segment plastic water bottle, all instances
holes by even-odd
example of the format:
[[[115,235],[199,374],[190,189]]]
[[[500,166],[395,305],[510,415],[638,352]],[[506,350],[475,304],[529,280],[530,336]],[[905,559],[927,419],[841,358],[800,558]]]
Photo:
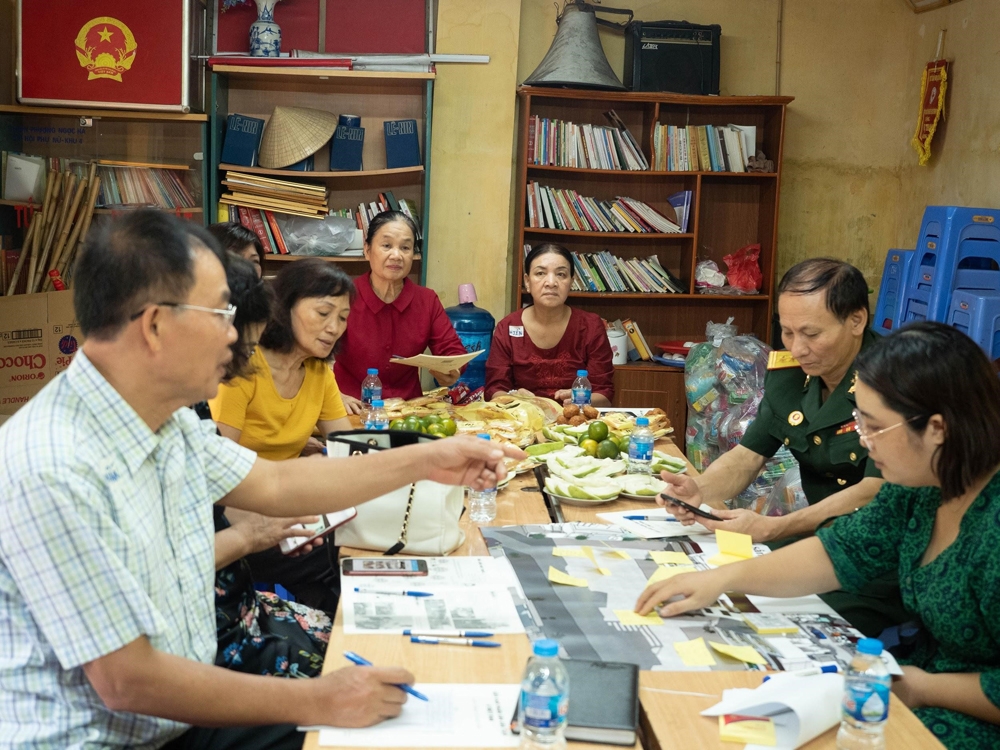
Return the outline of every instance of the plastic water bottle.
[[[649,427],[649,420],[645,417],[637,417],[636,426],[630,437],[628,456],[628,474],[643,474],[650,475],[654,441],[655,439],[652,431]]]
[[[559,643],[555,640],[541,639],[533,643],[533,655],[528,662],[521,686],[519,713],[521,721],[521,738],[520,749],[525,750],[536,750],[565,747],[564,736],[569,703],[569,682],[568,675],[558,656]]]
[[[366,377],[362,383],[362,401],[366,409],[370,409],[374,400],[382,399],[382,384],[378,376],[378,370],[375,368],[368,368]]]
[[[497,492],[496,487],[485,488],[478,490],[469,487],[469,503],[470,519],[477,524],[487,523],[495,519],[497,510],[496,500]],[[488,441],[491,437],[486,433],[481,433],[476,436]]]
[[[572,385],[572,399],[574,404],[581,408],[591,404],[592,391],[591,384],[588,378],[588,370],[577,370],[577,376]]]
[[[496,320],[488,311],[478,307],[474,303],[478,300],[473,284],[463,284],[458,287],[459,305],[447,308],[445,311],[467,352],[484,352],[469,363],[458,382],[465,383],[471,392],[485,386],[485,368],[489,353]]]
[[[842,721],[836,740],[838,750],[885,750],[884,728],[888,717],[891,686],[891,677],[881,657],[883,645],[879,639],[865,638],[858,641],[856,654],[845,677],[845,690],[842,703]]]
[[[375,399],[366,413],[364,425],[365,429],[370,430],[387,430],[389,422],[387,414],[384,409],[384,402],[380,399]]]

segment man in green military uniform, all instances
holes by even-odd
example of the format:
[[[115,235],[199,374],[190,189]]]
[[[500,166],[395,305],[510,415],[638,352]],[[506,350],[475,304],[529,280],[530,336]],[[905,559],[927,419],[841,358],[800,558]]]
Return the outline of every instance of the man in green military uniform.
[[[853,512],[872,500],[884,481],[860,442],[854,415],[854,361],[860,351],[879,340],[869,328],[868,291],[862,272],[848,264],[828,257],[803,261],[786,272],[778,287],[778,309],[785,352],[775,352],[771,358],[760,408],[739,446],[721,456],[699,477],[663,475],[672,486],[667,492],[696,506],[706,502],[724,522],[702,520],[676,507],[671,509],[685,524],[698,520],[711,530],[722,529],[749,534],[756,541],[778,546],[813,532],[827,520]],[[799,462],[803,488],[810,506],[782,517],[766,517],[745,509],[725,510],[725,501],[743,491],[756,478],[766,461],[784,444]],[[824,595],[825,600],[866,635],[877,636],[884,628],[909,620],[901,605],[897,581],[879,581],[861,596],[839,591]]]

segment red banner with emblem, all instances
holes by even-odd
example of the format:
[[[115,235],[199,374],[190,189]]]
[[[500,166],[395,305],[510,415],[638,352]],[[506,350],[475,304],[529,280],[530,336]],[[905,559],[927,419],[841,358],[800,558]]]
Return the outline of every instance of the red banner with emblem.
[[[188,31],[185,27],[185,0],[142,2],[135,0],[21,0],[20,25],[20,100],[25,103],[76,105],[91,104],[108,107],[181,108],[185,106],[183,84],[186,63],[183,54]]]
[[[948,64],[946,60],[936,60],[927,64],[922,74],[920,111],[916,131],[911,142],[918,153],[920,165],[927,165],[931,155],[931,143],[940,119],[945,114],[945,98],[948,82]]]

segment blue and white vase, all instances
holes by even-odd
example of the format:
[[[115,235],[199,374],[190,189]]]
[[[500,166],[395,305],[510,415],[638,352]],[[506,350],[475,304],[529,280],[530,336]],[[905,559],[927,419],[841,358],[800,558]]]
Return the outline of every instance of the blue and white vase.
[[[250,55],[256,57],[279,57],[281,45],[281,28],[274,20],[274,9],[279,0],[255,0],[258,11],[258,19],[251,24],[249,37],[250,43]]]

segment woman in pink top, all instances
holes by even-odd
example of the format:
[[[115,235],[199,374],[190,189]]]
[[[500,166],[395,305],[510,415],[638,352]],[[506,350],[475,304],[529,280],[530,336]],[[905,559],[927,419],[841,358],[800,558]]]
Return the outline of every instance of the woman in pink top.
[[[566,303],[571,283],[573,263],[570,252],[560,245],[546,243],[532,248],[525,261],[525,283],[533,299],[533,305],[517,310],[501,320],[495,331],[486,368],[486,398],[518,389],[566,403],[571,401],[571,387],[578,369],[587,369],[592,388],[592,405],[609,407],[614,396],[612,354],[603,321],[598,315],[569,307]]]
[[[336,356],[334,371],[346,408],[355,413],[361,413],[361,384],[370,368],[378,368],[384,398],[416,398],[422,394],[417,367],[389,363],[391,356],[409,357],[424,353],[429,348],[432,355],[449,356],[465,354],[465,349],[434,291],[413,283],[408,278],[414,258],[417,228],[413,220],[401,212],[387,211],[379,214],[371,221],[363,251],[370,264],[370,272],[353,280],[358,291],[351,306],[348,328],[340,341],[340,348]],[[441,385],[453,385],[459,378],[460,370],[445,373],[430,372]]]

